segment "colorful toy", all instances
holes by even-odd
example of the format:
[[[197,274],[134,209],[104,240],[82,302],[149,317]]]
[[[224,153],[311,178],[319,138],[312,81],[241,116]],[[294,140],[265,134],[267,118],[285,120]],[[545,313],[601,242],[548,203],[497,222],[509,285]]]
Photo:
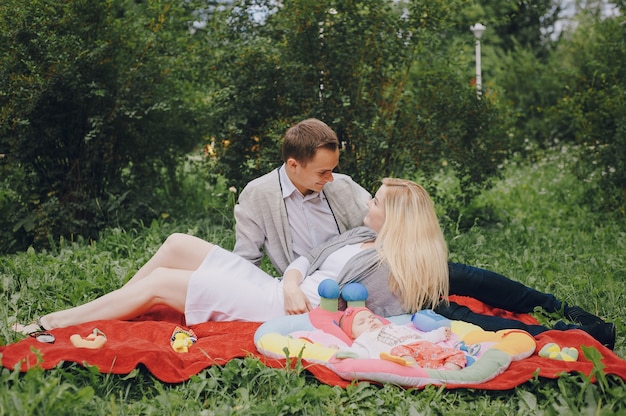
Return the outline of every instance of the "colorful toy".
[[[107,341],[106,335],[101,331],[97,327],[86,337],[82,337],[78,334],[74,334],[70,336],[70,340],[74,347],[78,348],[95,349],[99,349],[103,347]]]
[[[174,351],[181,353],[186,353],[193,344],[197,341],[197,337],[192,329],[184,329],[177,326],[174,331],[170,339],[170,343]]]
[[[578,350],[574,348],[570,347],[565,347],[561,349],[559,345],[555,343],[548,343],[539,351],[538,355],[542,357],[547,358],[569,362],[573,362],[578,360]]]
[[[345,285],[341,293],[342,298],[346,301],[349,307],[365,307],[365,303],[368,296],[368,292],[366,288],[362,285],[358,283],[350,283]],[[335,281],[330,281],[333,283],[338,286]]]
[[[451,321],[448,319],[436,313],[432,309],[427,309],[416,312],[411,318],[413,325],[418,329],[422,331],[427,332],[437,329],[441,327],[451,327]]]

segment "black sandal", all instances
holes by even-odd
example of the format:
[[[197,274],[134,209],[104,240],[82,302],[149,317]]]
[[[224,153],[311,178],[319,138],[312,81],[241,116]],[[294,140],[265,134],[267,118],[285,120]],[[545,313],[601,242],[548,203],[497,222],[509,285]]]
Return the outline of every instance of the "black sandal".
[[[35,338],[38,342],[53,344],[56,340],[54,335],[47,331],[41,322],[40,316],[36,321],[31,324],[38,326],[36,330],[28,333],[29,336]]]

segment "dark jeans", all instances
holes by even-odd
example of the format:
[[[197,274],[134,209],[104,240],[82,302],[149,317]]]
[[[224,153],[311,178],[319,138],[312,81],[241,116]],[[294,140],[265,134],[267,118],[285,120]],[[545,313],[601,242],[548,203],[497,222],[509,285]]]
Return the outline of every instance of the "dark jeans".
[[[542,293],[494,272],[466,265],[449,262],[450,284],[449,294],[472,297],[490,306],[518,313],[525,313],[532,312],[535,307],[540,307],[549,312],[558,311],[562,306],[561,302],[551,294]],[[528,325],[516,320],[478,314],[466,307],[450,301],[450,305],[440,304],[433,310],[449,319],[466,321],[477,325],[486,330],[493,331],[504,329],[521,329],[535,335],[550,329],[540,325]]]

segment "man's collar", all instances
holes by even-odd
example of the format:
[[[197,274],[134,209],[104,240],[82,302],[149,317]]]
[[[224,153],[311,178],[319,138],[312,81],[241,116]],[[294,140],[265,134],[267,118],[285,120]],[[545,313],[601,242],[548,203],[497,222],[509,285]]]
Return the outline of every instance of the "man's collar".
[[[281,184],[282,194],[282,198],[285,199],[297,191],[297,189],[290,179],[286,173],[286,168],[284,163],[279,169],[279,177]]]

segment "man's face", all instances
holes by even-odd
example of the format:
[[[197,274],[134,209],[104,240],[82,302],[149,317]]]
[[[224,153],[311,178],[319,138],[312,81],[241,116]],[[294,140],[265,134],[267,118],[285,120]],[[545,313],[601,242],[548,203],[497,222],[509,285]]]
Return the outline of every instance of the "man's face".
[[[304,165],[292,158],[288,159],[286,165],[287,175],[299,191],[304,195],[314,192],[320,192],[326,183],[333,181],[332,171],[338,165],[339,159],[339,148],[334,151],[324,148],[319,148],[316,153],[313,159]]]
[[[355,340],[359,336],[365,332],[369,332],[379,328],[383,326],[383,324],[379,318],[379,317],[374,314],[371,311],[363,310],[358,312],[354,318],[352,325],[352,333]]]

